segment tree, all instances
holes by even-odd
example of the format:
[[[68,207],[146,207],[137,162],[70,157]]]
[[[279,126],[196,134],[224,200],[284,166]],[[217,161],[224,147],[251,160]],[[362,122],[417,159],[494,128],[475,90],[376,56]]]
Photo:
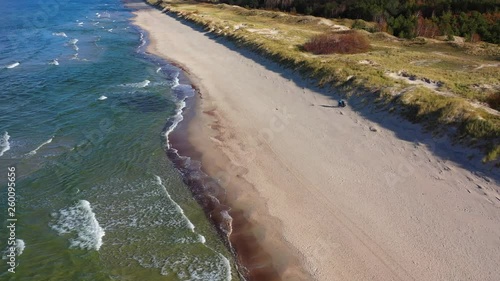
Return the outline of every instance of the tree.
[[[453,17],[450,11],[446,11],[442,16],[439,23],[441,31],[445,34],[445,35],[450,36],[454,35],[453,24]]]
[[[399,37],[406,38],[415,38],[416,18],[415,16],[407,16],[399,15],[399,16],[391,21],[388,22],[392,29],[394,35]]]
[[[327,17],[341,17],[375,22],[377,30],[390,32],[399,37],[412,38],[416,36],[433,37],[439,35],[447,35],[450,39],[455,35],[465,36],[469,41],[483,40],[487,42],[500,43],[500,0],[372,0],[209,0],[257,8],[278,9],[303,14]]]
[[[438,35],[439,35],[439,29],[436,23],[431,19],[425,19],[420,13],[417,19],[416,36],[424,37],[433,38]]]

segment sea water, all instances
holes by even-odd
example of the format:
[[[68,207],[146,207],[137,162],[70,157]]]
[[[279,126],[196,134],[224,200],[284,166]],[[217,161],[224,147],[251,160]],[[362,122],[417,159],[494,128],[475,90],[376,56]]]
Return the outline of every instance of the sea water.
[[[23,0],[19,1],[1,1],[0,34],[0,176],[1,192],[0,217],[2,224],[0,235],[0,251],[3,257],[0,267],[0,280],[239,280],[230,254],[166,155],[169,134],[180,121],[184,100],[195,94],[189,85],[179,85],[179,69],[163,61],[145,54],[146,36],[129,22],[133,14],[118,0]],[[6,252],[9,233],[7,229],[7,167],[16,167],[15,247],[17,256],[14,274],[8,271]]]

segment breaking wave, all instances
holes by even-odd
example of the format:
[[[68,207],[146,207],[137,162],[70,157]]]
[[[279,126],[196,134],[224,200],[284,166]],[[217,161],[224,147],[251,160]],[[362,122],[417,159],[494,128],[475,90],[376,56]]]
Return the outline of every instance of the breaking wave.
[[[58,33],[55,32],[53,33],[52,34],[52,35],[62,37],[67,37],[66,33],[62,32],[56,32]]]
[[[74,237],[69,239],[70,243],[70,248],[77,248],[91,250],[99,250],[102,245],[102,238],[105,234],[104,230],[99,224],[89,202],[85,200],[81,200],[75,205],[61,210],[57,213],[53,213],[52,215],[56,220],[55,224],[50,225],[52,229],[56,231],[60,235],[69,234],[73,234]]]
[[[45,145],[50,144],[53,140],[54,137],[51,137],[51,138],[41,144],[36,148],[27,154],[27,155],[31,156],[36,154],[39,149]]]
[[[145,79],[147,80],[145,80],[141,82],[133,83],[124,84],[121,86],[127,87],[140,88],[144,88],[148,86],[151,82],[152,81]]]
[[[15,63],[10,64],[5,67],[5,68],[10,69],[14,68],[20,65],[20,64],[19,62],[15,62]]]
[[[3,136],[0,139],[0,156],[3,156],[4,153],[10,149],[10,141],[9,143],[10,135],[9,137],[8,132],[5,132]]]

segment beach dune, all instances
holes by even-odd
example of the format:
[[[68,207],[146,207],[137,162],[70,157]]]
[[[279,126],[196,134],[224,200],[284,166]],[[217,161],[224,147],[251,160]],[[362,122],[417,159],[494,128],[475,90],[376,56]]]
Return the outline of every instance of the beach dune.
[[[151,8],[136,10],[135,23],[148,32],[151,41],[148,51],[177,63],[184,67],[201,94],[196,103],[196,112],[189,124],[188,140],[196,149],[205,171],[219,180],[227,190],[228,201],[253,225],[248,231],[254,235],[281,280],[469,280],[500,280],[500,200],[497,178],[470,171],[445,158],[447,152],[456,159],[453,147],[443,152],[440,147],[447,145],[424,134],[419,127],[393,116],[338,107],[335,94],[317,90],[295,74],[251,53],[202,31],[172,16]],[[354,105],[361,101],[350,100]]]

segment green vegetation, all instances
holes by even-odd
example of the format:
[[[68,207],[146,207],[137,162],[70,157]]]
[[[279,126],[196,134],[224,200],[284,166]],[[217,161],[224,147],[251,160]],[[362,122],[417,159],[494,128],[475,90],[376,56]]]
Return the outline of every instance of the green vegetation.
[[[472,42],[476,42],[480,40],[493,43],[500,43],[500,0],[494,0],[376,0],[219,0],[213,1],[252,8],[276,9],[289,12],[331,18],[344,18],[359,19],[376,22],[376,31],[387,32],[396,36],[409,39],[419,36],[432,38],[443,35],[450,36],[454,35],[463,37]]]
[[[304,76],[315,80],[321,86],[334,88],[346,96],[355,95],[363,97],[369,103],[375,103],[401,115],[414,122],[420,122],[429,130],[438,134],[447,134],[459,142],[484,149],[486,154],[485,161],[498,161],[500,156],[498,145],[500,141],[500,113],[489,106],[485,102],[496,101],[500,90],[500,78],[498,74],[500,55],[500,47],[494,44],[461,42],[457,37],[453,41],[418,38],[410,40],[403,40],[382,32],[368,32],[375,24],[371,22],[357,21],[346,19],[331,20],[309,16],[292,15],[288,13],[249,9],[221,4],[205,4],[193,2],[159,2],[160,7],[204,27],[210,32],[229,38],[238,44],[247,47],[300,73]],[[318,55],[306,51],[304,46],[313,39],[324,34],[345,34],[352,25],[359,27],[357,31],[370,41],[370,49],[363,53]]]

